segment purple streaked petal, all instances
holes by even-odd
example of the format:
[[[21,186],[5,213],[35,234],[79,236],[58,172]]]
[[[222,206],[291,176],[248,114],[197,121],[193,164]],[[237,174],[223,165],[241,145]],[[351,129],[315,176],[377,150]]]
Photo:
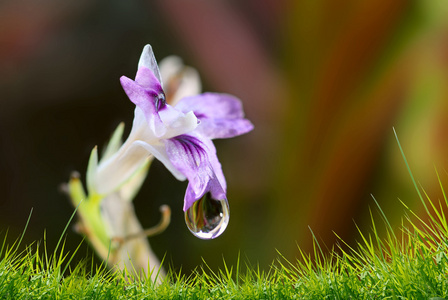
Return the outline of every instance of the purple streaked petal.
[[[155,94],[158,94],[163,93],[162,85],[151,70],[145,67],[142,67],[138,69],[135,79],[135,82],[141,86],[142,87],[146,89],[154,91]]]
[[[159,108],[156,100],[158,96],[157,91],[143,87],[136,82],[124,76],[119,79],[124,90],[131,101],[142,110],[151,129],[158,137],[162,136],[166,131],[164,126],[158,113]]]
[[[197,132],[211,139],[218,138],[228,138],[240,135],[248,132],[252,130],[253,126],[251,122],[244,118],[244,114],[241,102],[238,98],[227,94],[205,93],[197,96],[183,98],[176,106],[176,108],[182,111],[193,111],[197,117],[201,122],[197,128]]]
[[[189,182],[185,196],[184,203],[184,211],[186,211],[194,202],[202,197],[206,192],[210,192],[214,199],[222,199],[225,195],[225,181],[220,164],[216,156],[216,150],[212,141],[197,134],[185,134],[165,141],[166,149],[169,159],[174,166],[184,175],[188,178]]]

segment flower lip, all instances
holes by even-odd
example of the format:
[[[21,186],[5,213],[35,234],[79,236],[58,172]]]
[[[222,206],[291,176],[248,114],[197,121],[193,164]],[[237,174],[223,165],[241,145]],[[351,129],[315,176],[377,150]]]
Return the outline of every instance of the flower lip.
[[[204,159],[206,155],[206,151],[205,150],[201,145],[201,144],[200,140],[193,136],[184,134],[176,137],[171,140],[181,147],[184,151],[186,153],[192,158],[196,166],[199,166],[201,162],[201,159]]]
[[[171,138],[165,142],[168,158],[177,170],[185,176],[189,181],[184,200],[184,212],[195,202],[209,192],[214,200],[226,199],[225,191],[226,187],[225,179],[219,162],[216,156],[216,150],[211,140],[197,133],[188,133]]]

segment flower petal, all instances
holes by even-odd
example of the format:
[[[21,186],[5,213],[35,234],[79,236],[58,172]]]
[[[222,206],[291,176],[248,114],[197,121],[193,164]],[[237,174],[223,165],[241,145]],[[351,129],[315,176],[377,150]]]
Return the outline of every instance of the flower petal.
[[[210,192],[213,199],[225,199],[225,181],[221,167],[216,156],[216,150],[211,140],[200,136],[199,134],[191,133],[192,134],[178,136],[165,141],[166,151],[171,162],[180,172],[188,178],[189,182],[185,196],[184,203],[184,212],[196,201],[202,197],[205,193]]]
[[[251,122],[244,118],[244,113],[241,102],[238,98],[227,94],[207,93],[195,96],[183,98],[176,106],[176,108],[182,111],[193,111],[198,119],[201,121],[197,129],[198,132],[211,139],[218,138],[228,138],[240,135],[248,132],[252,130],[253,126]]]
[[[202,119],[200,124],[198,126],[197,131],[211,139],[222,138],[229,138],[241,135],[250,131],[253,129],[253,125],[249,120],[245,119],[237,119],[233,120],[225,119]]]
[[[144,149],[151,154],[162,163],[164,164],[166,168],[170,171],[177,180],[184,181],[186,178],[173,164],[169,158],[164,144],[150,144],[140,140],[134,142],[133,145],[138,146]]]
[[[160,84],[162,85],[162,81],[159,69],[152,48],[148,43],[144,48],[140,57],[140,59],[138,65],[138,69],[142,69],[140,68],[143,67],[147,68],[152,71],[152,72],[155,76]]]
[[[120,187],[118,191],[121,198],[125,201],[131,202],[139,191],[145,180],[150,166],[152,161],[154,157],[150,155],[146,160],[144,164],[140,166],[134,174],[126,181]]]
[[[148,151],[139,147],[125,143],[120,149],[120,150],[106,160],[101,162],[97,167],[95,181],[94,183],[97,193],[101,195],[107,195],[112,192],[117,190],[140,170],[146,163],[149,155]]]
[[[165,92],[168,104],[175,106],[182,98],[199,94],[201,91],[201,84],[199,75],[196,69],[184,65],[181,58],[177,56],[169,56],[160,61],[160,72],[164,81],[163,88]]]
[[[176,136],[191,132],[197,128],[198,124],[198,120],[193,112],[184,113],[168,105],[167,104],[166,108],[160,111],[159,114],[163,123],[166,127],[166,132],[163,136],[163,139],[169,139]]]
[[[198,118],[204,117],[205,118],[231,119],[244,118],[244,113],[241,101],[232,95],[220,93],[203,93],[195,96],[183,98],[176,106],[176,108],[184,112],[192,110]]]
[[[146,118],[148,124],[156,136],[161,136],[166,133],[166,128],[164,127],[162,122],[158,113],[159,108],[156,100],[159,94],[153,89],[147,88],[128,78],[123,75],[120,79],[121,85],[131,101],[142,110]],[[141,68],[142,72],[147,72],[144,70],[149,70],[145,68]]]
[[[151,91],[156,96],[164,93],[160,82],[151,70],[145,67],[142,67],[138,69],[135,79],[135,82],[139,84],[142,87]]]
[[[101,160],[105,160],[111,156],[118,151],[118,150],[122,144],[121,139],[123,134],[124,128],[124,124],[122,121],[117,127],[108,143],[106,148],[101,158]]]
[[[216,149],[215,149],[212,141],[208,140],[211,145],[215,150],[213,154],[214,155],[208,155],[210,165],[212,168],[218,181],[220,186],[225,194],[227,189],[227,186],[225,177],[223,172],[222,169],[221,163],[220,163],[216,154]],[[220,200],[223,198],[215,198]]]

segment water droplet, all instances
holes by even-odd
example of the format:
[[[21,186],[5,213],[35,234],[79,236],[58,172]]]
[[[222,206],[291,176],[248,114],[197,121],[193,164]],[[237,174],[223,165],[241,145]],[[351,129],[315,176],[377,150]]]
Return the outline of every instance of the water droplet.
[[[185,218],[186,224],[190,231],[197,237],[201,239],[212,239],[221,235],[225,230],[229,221],[229,207],[227,199],[218,200],[212,199],[210,193],[206,193],[202,198],[193,203],[193,204],[185,213]]]

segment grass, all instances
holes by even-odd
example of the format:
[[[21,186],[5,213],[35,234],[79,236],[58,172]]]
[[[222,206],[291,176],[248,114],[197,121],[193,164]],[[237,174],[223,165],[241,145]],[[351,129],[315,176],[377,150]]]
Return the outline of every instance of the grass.
[[[179,272],[170,271],[160,284],[154,284],[149,273],[143,278],[132,278],[131,272],[106,270],[105,264],[97,266],[87,260],[79,263],[74,268],[70,267],[73,255],[66,251],[61,238],[55,251],[51,254],[46,251],[44,238],[43,244],[36,243],[27,247],[24,252],[17,252],[23,236],[13,246],[7,246],[4,241],[0,251],[0,299],[429,299],[433,300],[448,299],[448,224],[445,212],[448,208],[448,201],[438,173],[437,175],[444,197],[441,201],[433,202],[416,182],[409,169],[412,180],[425,209],[424,216],[417,215],[402,202],[407,211],[399,230],[394,230],[379,206],[378,211],[387,232],[381,239],[371,211],[372,229],[370,233],[359,232],[359,241],[355,246],[342,242],[329,252],[322,249],[313,234],[314,252],[305,254],[299,247],[299,258],[294,262],[288,261],[280,254],[267,273],[255,266],[241,263],[239,257],[235,266],[230,266],[224,261],[222,268],[216,271],[211,269],[205,261],[189,277]],[[405,164],[409,166],[403,153]]]

